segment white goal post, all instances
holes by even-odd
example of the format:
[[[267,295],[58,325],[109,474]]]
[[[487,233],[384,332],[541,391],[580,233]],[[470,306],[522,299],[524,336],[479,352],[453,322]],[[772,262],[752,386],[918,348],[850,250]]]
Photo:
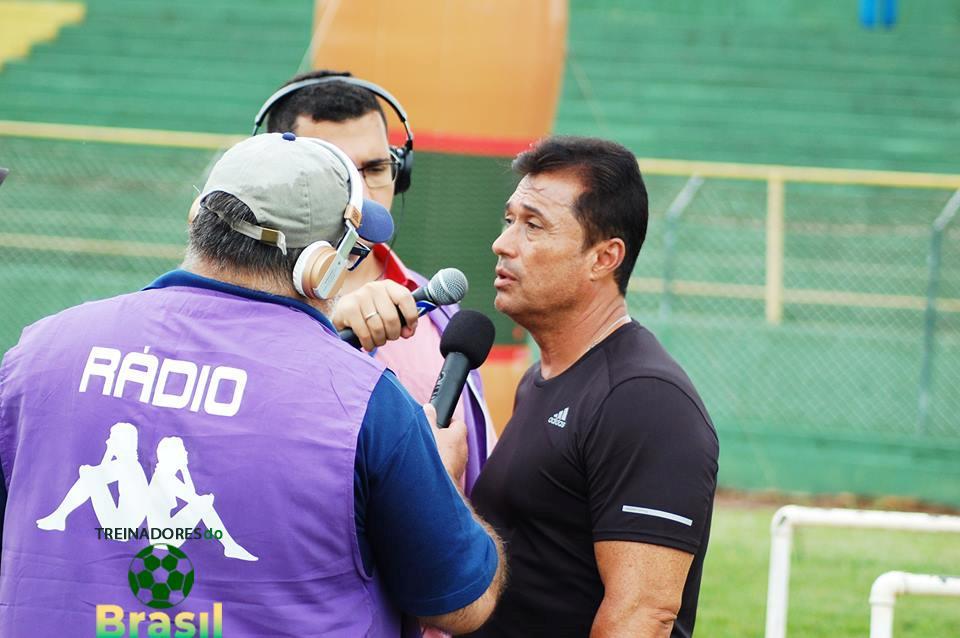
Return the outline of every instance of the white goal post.
[[[794,528],[804,526],[900,530],[931,532],[960,533],[960,516],[953,516],[918,513],[807,507],[794,505],[788,505],[779,509],[774,515],[771,522],[771,544],[767,599],[767,608],[765,638],[786,638],[789,589],[790,562]]]
[[[960,578],[952,577],[910,573],[898,571],[891,571],[883,574],[874,581],[869,598],[871,609],[870,638],[892,638],[893,634],[894,606],[899,595],[953,596],[960,597]]]

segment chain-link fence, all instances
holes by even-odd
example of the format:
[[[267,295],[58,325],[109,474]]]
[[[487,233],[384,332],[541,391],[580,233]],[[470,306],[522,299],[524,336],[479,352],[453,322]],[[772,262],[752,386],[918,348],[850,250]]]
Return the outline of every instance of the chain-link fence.
[[[0,165],[12,169],[0,190],[0,247],[0,341],[0,354],[16,343],[23,327],[44,316],[79,303],[136,290],[180,263],[186,245],[186,213],[211,164],[219,155],[216,136],[180,134],[202,148],[179,148],[161,145],[175,143],[174,138],[139,144],[117,143],[121,135],[113,131],[110,143],[0,136]],[[395,245],[407,265],[429,276],[441,267],[458,266],[474,285],[463,304],[494,317],[502,344],[523,341],[507,318],[493,310],[492,276],[495,258],[489,246],[500,230],[503,203],[516,184],[507,159],[418,152],[416,179],[417,188],[394,202],[393,211],[397,226]],[[60,126],[63,135],[73,134],[76,129]]]
[[[628,299],[632,313],[653,329],[691,375],[722,434],[733,441],[726,465],[728,476],[745,485],[840,491],[890,492],[960,501],[960,486],[928,493],[890,468],[920,474],[960,459],[960,256],[960,223],[949,224],[960,198],[947,189],[784,182],[781,226],[776,221],[776,197],[767,181],[651,176],[648,180],[654,203],[649,235],[632,279]]]
[[[137,290],[181,261],[185,244],[187,208],[195,195],[192,185],[201,179],[213,151],[120,144],[0,137],[0,164],[12,169],[0,190],[0,245],[0,276],[3,304],[0,308],[0,351],[15,345],[22,327],[44,316],[77,303]]]
[[[667,176],[645,168],[653,207],[649,235],[630,285],[628,300],[632,314],[653,329],[693,378],[718,426],[724,451],[721,478],[731,485],[920,495],[960,503],[960,419],[960,225],[948,204],[954,190],[783,181],[783,227],[770,226],[777,206],[766,178],[689,177],[678,170]],[[13,169],[0,191],[0,292],[0,351],[14,345],[23,326],[70,305],[135,290],[180,262],[186,237],[185,213],[217,150],[0,136],[0,163]],[[499,228],[498,211],[514,182],[503,160],[439,157],[421,157],[418,186],[400,220],[402,249],[409,264],[425,271],[454,263],[466,268],[475,285],[471,305],[497,318],[483,282],[493,267],[489,244]],[[464,179],[483,193],[464,201]],[[503,325],[502,339],[511,339],[510,325]]]

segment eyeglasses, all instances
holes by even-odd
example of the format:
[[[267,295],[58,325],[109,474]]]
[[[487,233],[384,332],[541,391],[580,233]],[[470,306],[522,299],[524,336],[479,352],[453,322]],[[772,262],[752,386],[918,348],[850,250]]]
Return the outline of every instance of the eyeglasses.
[[[371,248],[358,242],[353,247],[350,252],[350,258],[348,268],[347,266],[348,271],[354,271],[371,252]]]
[[[358,168],[367,186],[371,189],[377,189],[386,187],[392,185],[396,180],[400,165],[400,161],[395,158],[391,158],[366,164]]]

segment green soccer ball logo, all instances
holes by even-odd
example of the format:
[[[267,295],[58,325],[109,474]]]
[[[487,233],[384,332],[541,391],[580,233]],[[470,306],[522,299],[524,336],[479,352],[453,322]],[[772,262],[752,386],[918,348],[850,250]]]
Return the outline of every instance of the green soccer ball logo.
[[[136,554],[132,560],[128,572],[129,584],[134,595],[147,606],[157,609],[165,609],[181,603],[189,594],[194,584],[194,568],[186,554],[178,548],[165,544],[154,544],[146,547]]]

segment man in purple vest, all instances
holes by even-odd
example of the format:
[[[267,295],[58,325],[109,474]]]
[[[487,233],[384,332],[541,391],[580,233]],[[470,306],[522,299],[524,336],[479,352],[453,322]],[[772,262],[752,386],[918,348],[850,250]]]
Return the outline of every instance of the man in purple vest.
[[[462,421],[433,432],[429,410],[422,409],[382,364],[342,343],[328,319],[332,303],[302,293],[303,249],[322,239],[353,258],[333,261],[333,276],[366,253],[349,249],[362,227],[359,211],[377,206],[360,196],[359,174],[346,156],[315,139],[267,134],[245,140],[229,150],[213,168],[194,219],[183,269],[166,274],[140,292],[74,307],[28,327],[0,365],[0,499],[7,498],[0,563],[0,636],[395,636],[419,634],[419,622],[459,634],[477,628],[491,612],[502,585],[504,568],[498,539],[468,508],[456,486],[466,463],[466,428]]]

